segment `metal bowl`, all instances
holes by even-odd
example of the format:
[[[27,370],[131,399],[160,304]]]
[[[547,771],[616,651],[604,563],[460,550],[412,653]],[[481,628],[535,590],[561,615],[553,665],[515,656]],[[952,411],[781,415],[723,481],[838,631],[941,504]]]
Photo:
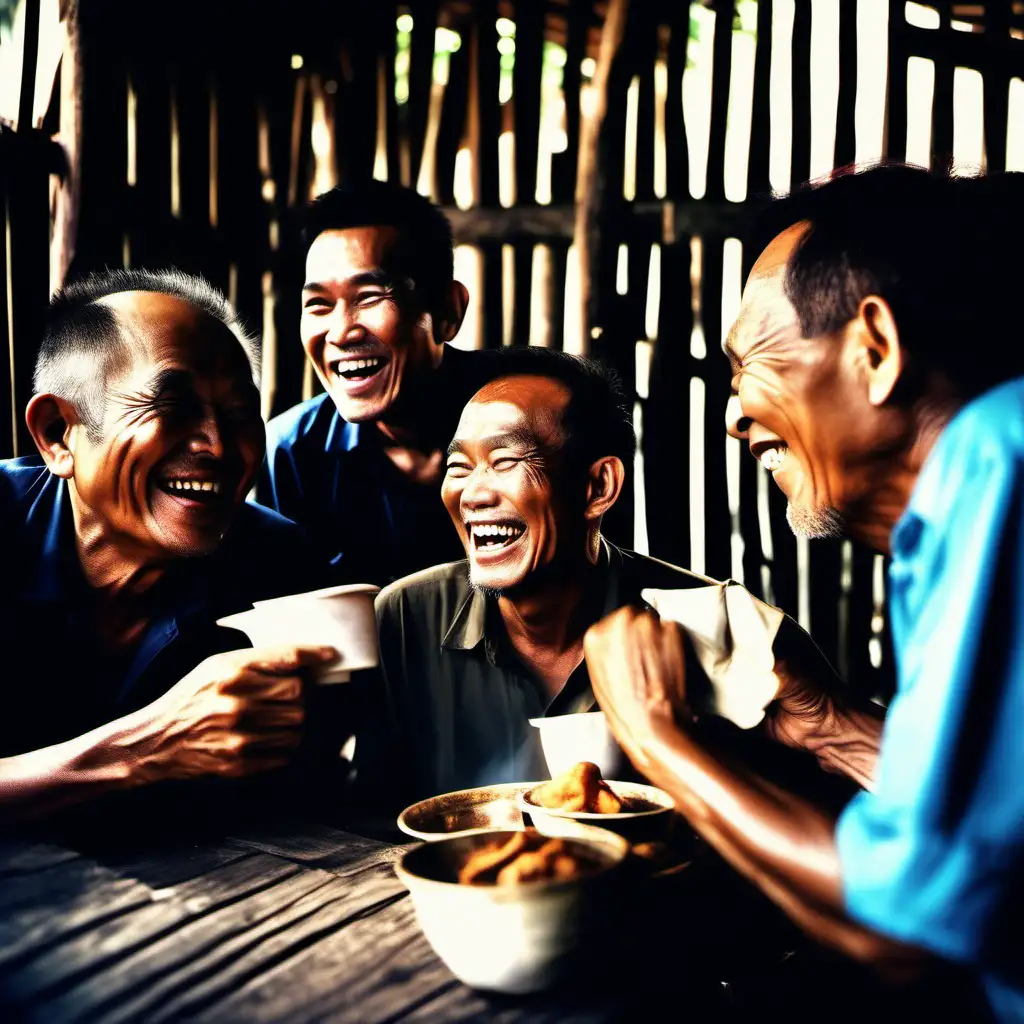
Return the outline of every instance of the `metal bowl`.
[[[525,782],[482,787],[452,792],[429,798],[405,808],[397,818],[397,825],[405,833],[417,839],[430,842],[456,835],[471,835],[502,829],[520,830],[525,827],[522,813],[516,800],[523,794],[541,783]]]

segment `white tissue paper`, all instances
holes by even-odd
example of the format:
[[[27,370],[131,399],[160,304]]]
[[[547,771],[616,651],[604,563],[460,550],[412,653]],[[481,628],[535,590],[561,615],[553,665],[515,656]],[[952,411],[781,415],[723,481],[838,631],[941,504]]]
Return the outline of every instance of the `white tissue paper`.
[[[740,728],[751,729],[763,720],[767,706],[778,693],[779,681],[775,673],[774,641],[784,618],[782,611],[756,598],[741,585],[730,580],[723,583],[681,590],[644,589],[641,596],[662,618],[678,623],[686,634],[711,685],[712,706],[702,709],[728,719]]]

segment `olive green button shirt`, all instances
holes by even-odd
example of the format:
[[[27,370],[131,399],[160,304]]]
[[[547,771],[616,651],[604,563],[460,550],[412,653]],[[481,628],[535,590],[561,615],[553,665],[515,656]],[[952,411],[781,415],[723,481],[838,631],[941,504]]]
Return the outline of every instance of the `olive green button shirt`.
[[[392,772],[401,775],[403,793],[412,799],[470,787],[548,778],[538,731],[528,723],[531,718],[594,710],[595,703],[586,666],[583,662],[550,701],[542,683],[512,650],[495,599],[470,586],[467,560],[430,568],[392,584],[379,594],[376,605],[383,673],[386,682],[391,734],[388,749]],[[594,622],[624,605],[643,606],[643,588],[678,589],[704,585],[712,581],[663,562],[604,543],[592,593]]]

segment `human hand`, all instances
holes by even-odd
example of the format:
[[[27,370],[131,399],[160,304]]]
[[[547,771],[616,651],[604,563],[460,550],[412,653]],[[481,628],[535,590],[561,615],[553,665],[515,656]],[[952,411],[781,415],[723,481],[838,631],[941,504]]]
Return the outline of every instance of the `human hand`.
[[[682,632],[677,624],[659,619],[655,613],[625,606],[589,629],[584,639],[585,658],[595,696],[617,741],[639,771],[649,774],[649,751],[658,729],[676,726],[691,717],[685,703],[686,691],[685,652]]]
[[[226,652],[206,659],[161,697],[129,718],[129,728],[120,732],[116,743],[129,767],[129,781],[138,784],[170,779],[186,779],[204,776],[239,777],[286,765],[290,750],[299,744],[304,713],[302,701],[302,671],[333,661],[338,653],[331,647],[286,647]]]

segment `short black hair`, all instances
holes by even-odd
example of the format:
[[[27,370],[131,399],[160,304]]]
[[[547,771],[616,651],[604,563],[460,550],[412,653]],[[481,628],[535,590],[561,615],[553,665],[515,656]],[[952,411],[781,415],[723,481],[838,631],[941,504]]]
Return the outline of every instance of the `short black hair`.
[[[422,292],[427,309],[442,300],[453,279],[453,243],[451,227],[442,210],[410,187],[374,180],[345,182],[316,197],[307,207],[301,230],[305,252],[323,231],[370,226],[389,226],[397,229],[399,240],[396,256],[400,269],[412,280],[415,290]]]
[[[567,465],[583,473],[598,459],[609,456],[618,456],[630,476],[636,448],[636,437],[632,420],[632,411],[619,375],[600,361],[556,350],[533,346],[518,346],[489,351],[488,380],[492,382],[514,376],[536,376],[554,380],[564,385],[571,394],[562,418],[565,440],[563,448]]]
[[[219,321],[235,336],[246,353],[255,377],[258,373],[259,347],[246,331],[238,315],[221,292],[203,278],[174,269],[151,271],[140,269],[108,269],[68,284],[53,295],[33,375],[33,393],[49,393],[66,400],[75,406],[90,439],[98,441],[105,408],[107,382],[113,374],[125,368],[131,357],[129,346],[120,329],[114,310],[98,301],[109,296],[125,292],[139,291],[163,293],[179,298]]]
[[[945,170],[932,171],[898,164],[879,164],[866,169],[843,169],[826,181],[811,182],[769,204],[747,239],[753,253],[759,253],[780,231],[806,220],[810,227],[791,256],[785,275],[785,290],[796,311],[803,334],[812,337],[839,330],[856,315],[861,300],[872,293],[884,298],[893,310],[903,346],[910,355],[912,370],[939,372],[967,398],[1024,371],[1024,346],[1005,340],[1017,317],[1010,281],[1019,281],[1024,266],[1019,239],[1024,215],[1024,175],[953,177]],[[965,354],[965,341],[985,346],[975,355]]]

